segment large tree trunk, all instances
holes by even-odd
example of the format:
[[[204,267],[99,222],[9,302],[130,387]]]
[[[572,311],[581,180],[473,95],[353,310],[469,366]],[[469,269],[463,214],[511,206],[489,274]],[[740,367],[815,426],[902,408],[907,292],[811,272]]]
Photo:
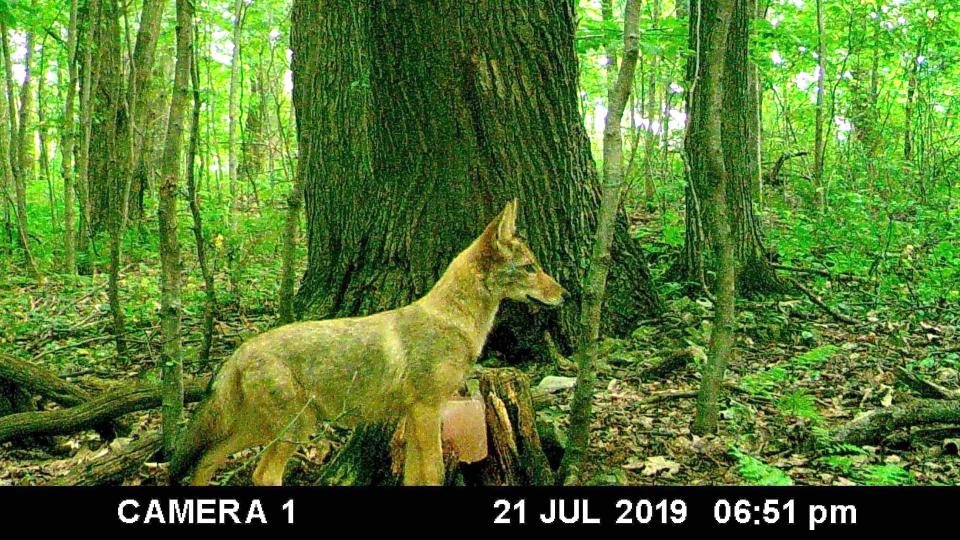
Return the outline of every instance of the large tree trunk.
[[[722,141],[726,169],[729,175],[726,196],[732,216],[732,243],[737,266],[737,289],[744,295],[784,291],[784,287],[771,264],[764,246],[753,203],[756,198],[760,172],[759,139],[759,103],[754,70],[749,58],[750,20],[756,9],[756,0],[736,0],[724,54],[722,97],[722,107],[712,112],[722,119]],[[697,196],[707,192],[705,170],[691,167],[690,184],[687,189],[686,238],[684,265],[688,281],[696,283],[703,281],[707,271],[713,269],[718,254],[712,249],[711,229],[703,227],[706,216],[705,202]],[[688,73],[688,79],[693,80],[694,73]],[[701,77],[704,68],[701,64]]]
[[[339,0],[323,2],[299,0],[294,3],[292,29],[294,90],[307,221],[308,266],[296,299],[299,313],[311,317],[334,317],[367,313],[400,306],[426,293],[453,256],[467,245],[500,206],[515,195],[521,199],[521,226],[544,267],[574,294],[559,312],[534,313],[526,306],[506,305],[490,343],[494,349],[522,354],[541,352],[545,330],[569,348],[576,339],[584,261],[588,260],[600,196],[599,184],[577,107],[577,60],[573,45],[575,22],[573,2],[502,0],[495,2],[421,2],[386,0],[363,4]],[[616,227],[613,265],[604,320],[607,332],[631,332],[638,320],[658,311],[658,302],[640,249],[629,236],[622,213]]]

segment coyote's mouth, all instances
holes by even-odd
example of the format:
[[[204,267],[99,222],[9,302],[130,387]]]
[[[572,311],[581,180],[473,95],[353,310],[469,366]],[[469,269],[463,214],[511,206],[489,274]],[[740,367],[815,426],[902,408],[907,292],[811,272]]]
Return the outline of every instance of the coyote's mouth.
[[[526,296],[527,300],[533,303],[533,304],[548,308],[555,308],[559,304],[552,304],[528,294]]]

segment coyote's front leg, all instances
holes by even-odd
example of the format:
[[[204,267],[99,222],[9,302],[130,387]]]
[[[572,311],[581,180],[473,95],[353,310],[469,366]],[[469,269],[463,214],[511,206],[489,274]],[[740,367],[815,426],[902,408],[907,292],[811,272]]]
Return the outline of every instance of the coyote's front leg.
[[[404,485],[441,485],[443,481],[443,465],[441,441],[441,428],[440,409],[439,405],[415,404],[410,408],[406,420],[406,427],[407,433],[404,472]]]

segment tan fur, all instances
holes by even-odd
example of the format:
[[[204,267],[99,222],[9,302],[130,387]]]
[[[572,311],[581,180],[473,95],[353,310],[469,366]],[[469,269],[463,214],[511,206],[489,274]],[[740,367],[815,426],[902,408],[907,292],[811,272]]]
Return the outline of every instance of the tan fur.
[[[171,464],[171,480],[193,469],[192,484],[207,484],[219,466],[232,453],[253,446],[268,444],[253,475],[254,484],[281,485],[285,464],[299,445],[315,431],[318,420],[349,425],[405,417],[406,437],[404,480],[405,485],[439,485],[443,479],[440,428],[440,405],[455,393],[481,352],[501,301],[507,298],[523,301],[535,300],[550,305],[560,305],[565,290],[541,269],[532,253],[515,231],[517,204],[515,199],[488,225],[482,235],[456,257],[428,295],[407,306],[365,317],[295,323],[271,330],[245,342],[223,366],[212,388],[211,395],[194,417]]]

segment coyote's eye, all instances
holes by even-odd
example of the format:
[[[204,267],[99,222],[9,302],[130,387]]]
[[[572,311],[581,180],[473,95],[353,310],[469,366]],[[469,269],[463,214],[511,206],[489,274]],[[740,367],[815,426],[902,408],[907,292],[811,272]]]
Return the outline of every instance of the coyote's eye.
[[[520,269],[527,273],[531,273],[535,272],[537,267],[536,263],[530,262],[529,262],[522,265],[521,265]]]

